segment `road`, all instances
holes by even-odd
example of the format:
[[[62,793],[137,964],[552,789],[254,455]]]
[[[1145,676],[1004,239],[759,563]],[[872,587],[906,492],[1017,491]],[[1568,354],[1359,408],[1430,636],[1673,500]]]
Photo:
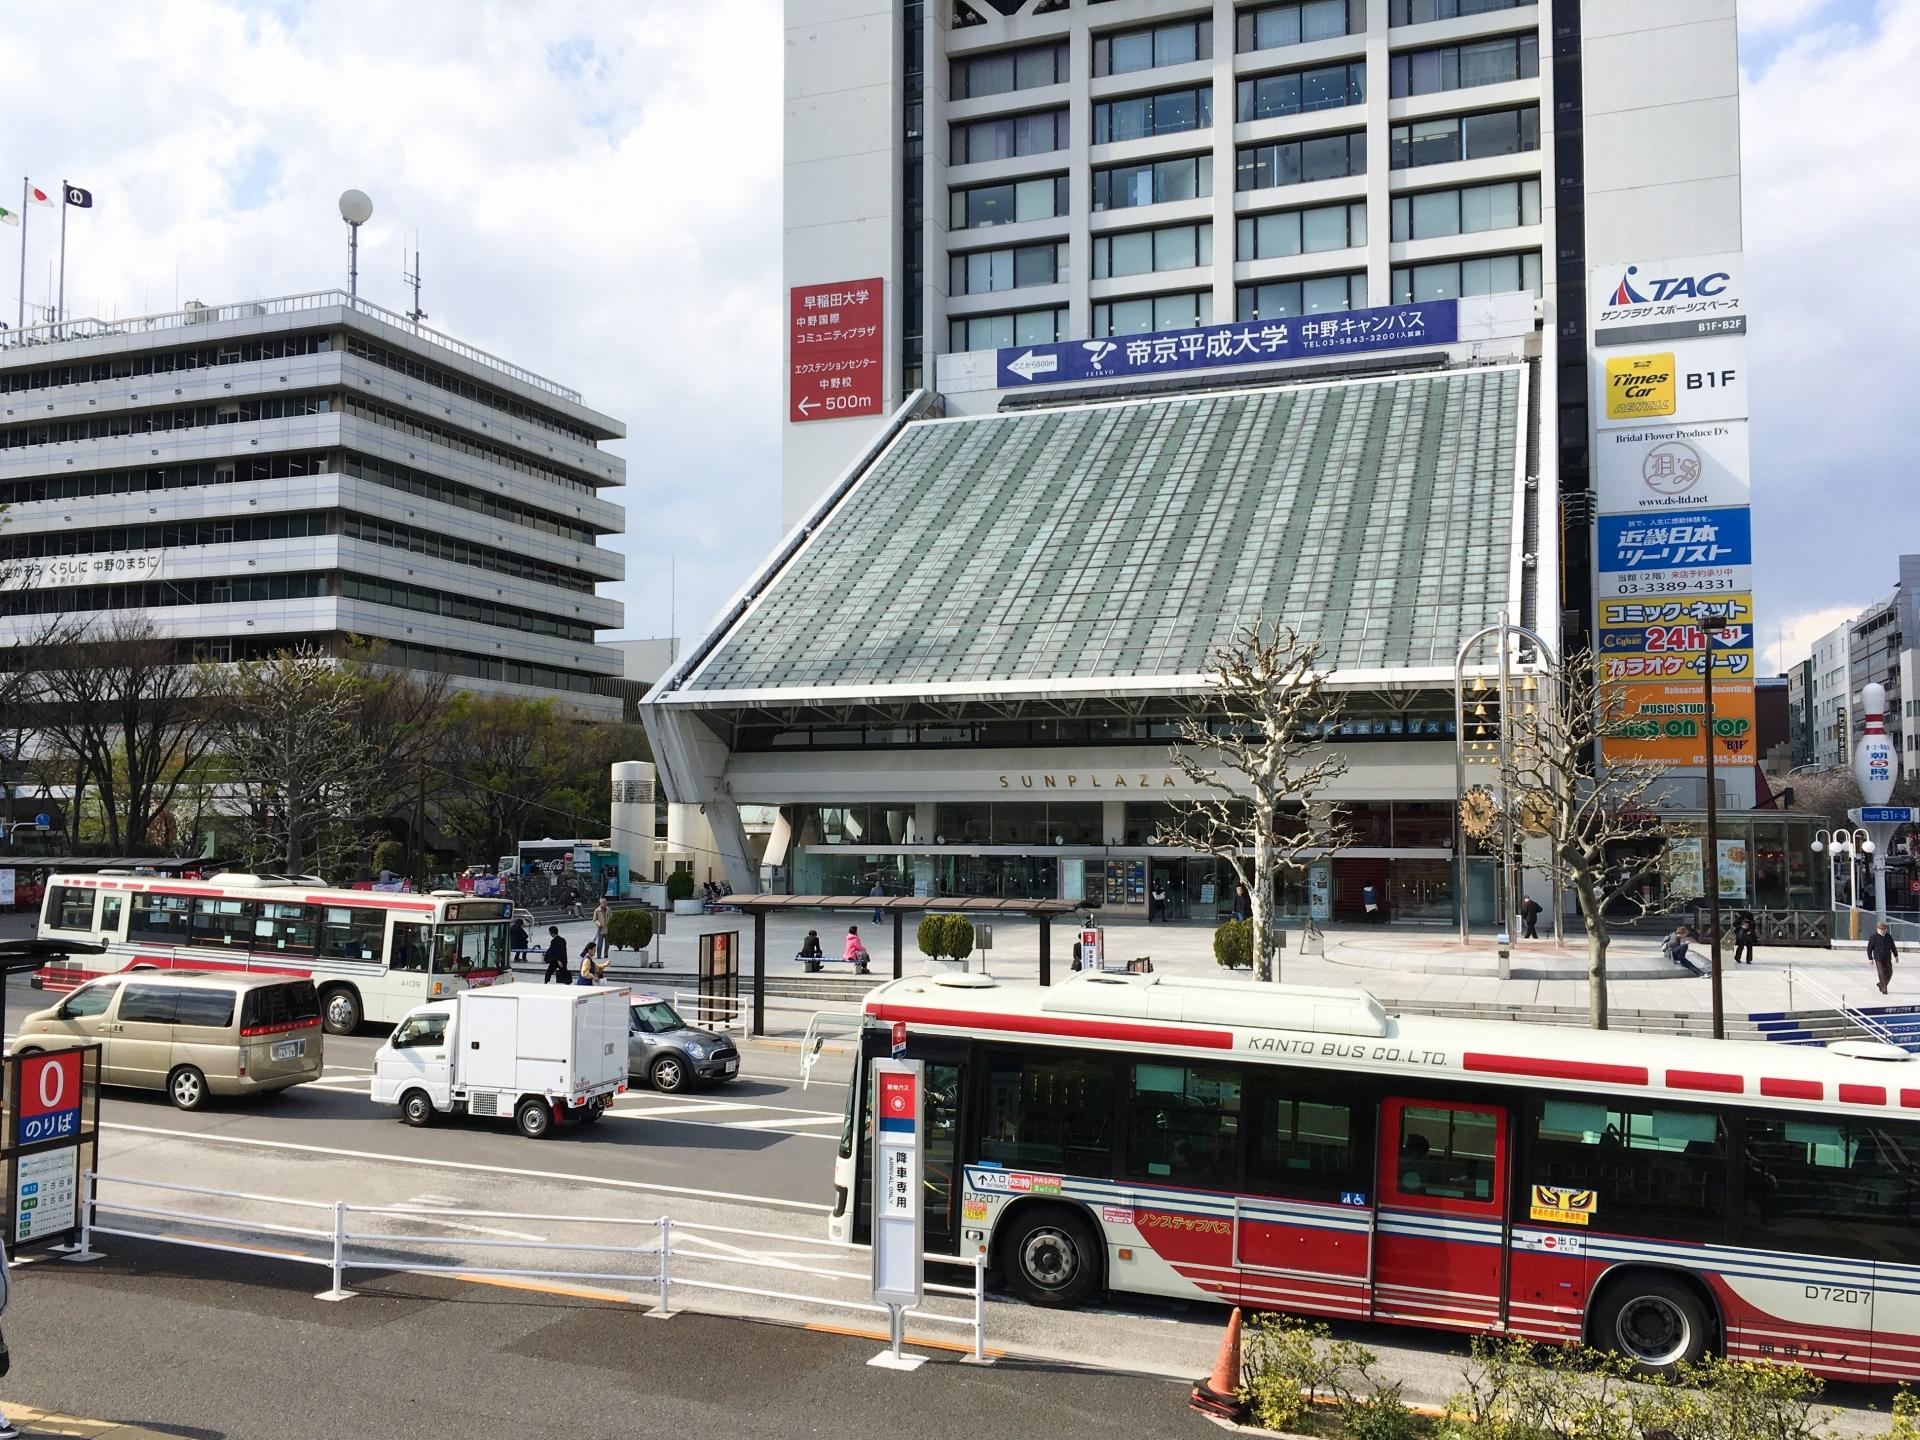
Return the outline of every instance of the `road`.
[[[849,1062],[844,1054],[824,1053],[804,1089],[795,1046],[745,1042],[742,1078],[725,1087],[672,1097],[644,1090],[622,1097],[600,1126],[529,1142],[505,1122],[459,1119],[415,1131],[367,1097],[377,1033],[328,1038],[322,1082],[254,1101],[181,1114],[157,1094],[109,1091],[102,1105],[102,1173],[325,1205],[392,1206],[404,1213],[356,1222],[406,1242],[365,1248],[471,1272],[493,1267],[589,1270],[600,1278],[592,1290],[651,1301],[654,1260],[639,1254],[579,1254],[529,1248],[564,1242],[644,1247],[656,1232],[633,1223],[670,1215],[676,1227],[718,1226],[757,1233],[755,1239],[710,1238],[712,1264],[675,1270],[690,1279],[800,1290],[853,1304],[865,1296],[860,1282],[745,1273],[719,1263],[727,1245],[771,1250],[795,1263],[847,1265],[820,1255]],[[1031,1361],[1082,1361],[1136,1374],[1190,1380],[1210,1370],[1225,1316],[1215,1305],[1129,1300],[1066,1313],[1035,1309],[994,1294],[987,1307],[986,1341],[1004,1354]],[[1438,1405],[1459,1388],[1466,1343],[1455,1337],[1379,1326],[1335,1327],[1378,1352],[1411,1401]],[[175,1225],[131,1218],[121,1227],[216,1235],[222,1218],[326,1228],[332,1213],[249,1200],[183,1196],[109,1183],[100,1192],[107,1203],[189,1209],[209,1222]],[[219,1258],[105,1237],[103,1274],[122,1273],[130,1258],[146,1292],[164,1301],[170,1277],[194,1287]],[[871,1330],[879,1318],[767,1298],[676,1289],[677,1306]],[[308,1297],[325,1284],[323,1271],[304,1271],[282,1285],[286,1304],[330,1347],[342,1316],[371,1310],[358,1299],[334,1308]],[[1834,1413],[1842,1433],[1871,1433],[1864,1411],[1885,1395],[1846,1388]],[[15,1019],[41,999],[19,982],[9,986],[8,1015]],[[917,1322],[910,1333],[952,1345],[966,1332]],[[400,1279],[350,1275],[352,1288],[392,1294]],[[442,1281],[467,1303],[501,1303],[498,1293]],[[286,1239],[263,1247],[320,1255],[325,1241]],[[74,1268],[49,1262],[22,1275],[21,1296],[30,1296],[46,1271]],[[60,1395],[12,1390],[30,1403],[61,1409]],[[539,1309],[558,1297],[521,1295],[518,1302]],[[964,1303],[944,1302],[926,1308],[960,1316]],[[127,1402],[137,1401],[139,1375],[129,1372]]]

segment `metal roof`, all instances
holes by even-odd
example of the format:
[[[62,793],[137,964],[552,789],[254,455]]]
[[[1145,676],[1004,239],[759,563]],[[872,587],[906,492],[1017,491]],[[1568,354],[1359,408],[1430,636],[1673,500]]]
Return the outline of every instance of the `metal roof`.
[[[1327,670],[1377,683],[1400,674],[1449,672],[1461,639],[1521,603],[1520,498],[1525,479],[1526,369],[1511,364],[1443,372],[1341,380],[908,424],[803,541],[662,702],[705,706],[934,695],[1011,696],[1076,690],[1200,689],[1207,657],[1250,620],[1281,619],[1323,645]]]

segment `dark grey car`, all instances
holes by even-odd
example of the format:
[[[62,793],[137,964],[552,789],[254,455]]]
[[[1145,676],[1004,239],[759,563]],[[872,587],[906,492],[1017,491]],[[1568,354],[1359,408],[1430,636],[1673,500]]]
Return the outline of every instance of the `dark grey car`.
[[[719,1082],[733,1079],[739,1072],[739,1054],[728,1036],[688,1025],[665,999],[643,994],[635,996],[629,1008],[629,1076],[665,1093],[689,1089],[696,1081]]]

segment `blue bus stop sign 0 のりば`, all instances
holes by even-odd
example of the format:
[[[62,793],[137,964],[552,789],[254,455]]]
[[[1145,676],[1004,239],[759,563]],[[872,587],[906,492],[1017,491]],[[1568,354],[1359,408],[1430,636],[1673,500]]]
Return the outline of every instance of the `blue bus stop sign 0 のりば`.
[[[872,1223],[872,1295],[889,1309],[891,1347],[868,1363],[884,1368],[911,1370],[924,1363],[924,1356],[903,1356],[904,1311],[922,1303],[924,1258],[922,1178],[924,1168],[923,1063],[915,1060],[874,1060],[873,1065],[875,1092]]]
[[[68,1240],[80,1230],[80,1210],[85,1189],[82,1161],[83,1150],[93,1158],[84,1169],[97,1169],[99,1049],[98,1045],[11,1057],[6,1063],[6,1120],[3,1148],[12,1220],[8,1243],[18,1245]]]

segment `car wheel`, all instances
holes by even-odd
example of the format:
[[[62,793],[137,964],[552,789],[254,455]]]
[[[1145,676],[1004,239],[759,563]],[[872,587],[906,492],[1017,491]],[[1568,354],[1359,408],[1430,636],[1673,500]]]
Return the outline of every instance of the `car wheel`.
[[[170,1075],[167,1088],[169,1097],[176,1107],[184,1111],[194,1111],[203,1108],[208,1098],[207,1082],[203,1073],[195,1067],[185,1066],[176,1070]]]
[[[549,1103],[542,1098],[528,1098],[520,1103],[516,1111],[516,1123],[521,1133],[528,1138],[538,1139],[546,1137],[553,1127],[553,1115]]]
[[[1648,1273],[1621,1277],[1604,1291],[1594,1314],[1593,1339],[1601,1347],[1611,1349],[1631,1361],[1639,1373],[1650,1376],[1672,1376],[1681,1366],[1696,1363],[1707,1351],[1712,1322],[1708,1307],[1693,1286],[1667,1275]]]
[[[689,1082],[685,1061],[674,1055],[666,1055],[659,1058],[652,1067],[650,1074],[650,1083],[658,1092],[675,1093],[684,1090]]]
[[[1052,1309],[1077,1306],[1092,1292],[1099,1279],[1099,1254],[1093,1230],[1079,1214],[1059,1206],[1018,1210],[1002,1247],[1002,1270],[1009,1288],[1027,1302]]]
[[[335,987],[324,992],[321,998],[325,1032],[335,1035],[349,1035],[359,1027],[362,1017],[360,1003],[353,991],[344,987]]]
[[[425,1092],[416,1089],[408,1091],[401,1099],[402,1118],[408,1125],[418,1128],[423,1128],[432,1124],[436,1114],[432,1101]]]

